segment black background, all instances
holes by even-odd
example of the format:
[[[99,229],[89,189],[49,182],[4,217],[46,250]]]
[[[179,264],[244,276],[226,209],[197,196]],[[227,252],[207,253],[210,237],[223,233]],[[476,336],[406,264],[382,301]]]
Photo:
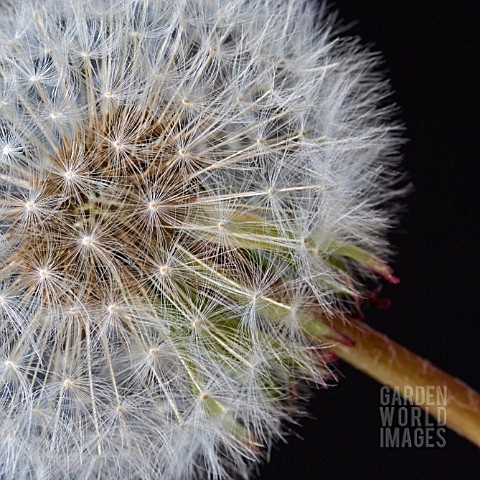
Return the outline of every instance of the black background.
[[[477,289],[480,279],[478,220],[479,216],[480,110],[478,90],[480,86],[480,16],[474,11],[477,1],[439,1],[337,0],[334,4],[345,24],[357,21],[348,31],[383,53],[384,66],[395,93],[393,99],[401,108],[400,116],[407,128],[405,135],[410,140],[404,147],[404,169],[408,171],[416,190],[406,198],[407,210],[391,238],[398,254],[392,265],[402,282],[398,285],[385,287],[382,293],[393,301],[387,312],[370,308],[365,311],[366,320],[377,329],[480,390],[480,320]],[[272,451],[270,463],[260,469],[260,479],[299,479],[303,480],[365,478],[390,479],[455,479],[479,478],[480,450],[450,430],[445,433],[445,448],[380,448],[380,385],[342,362],[336,364],[343,377],[335,387],[315,393],[309,407],[312,419],[303,419],[301,427],[293,428],[297,436],[288,437],[288,444],[278,444]]]

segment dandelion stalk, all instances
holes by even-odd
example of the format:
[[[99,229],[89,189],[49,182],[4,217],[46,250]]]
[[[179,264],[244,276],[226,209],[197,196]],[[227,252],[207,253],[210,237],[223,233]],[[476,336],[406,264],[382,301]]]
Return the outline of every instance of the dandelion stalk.
[[[424,410],[440,422],[445,422],[451,429],[480,447],[480,395],[465,383],[438,368],[433,364],[405,348],[357,319],[330,318],[322,321],[351,341],[338,341],[332,346],[332,350],[338,357],[385,385],[390,387]],[[445,390],[446,398],[441,400],[425,395],[426,388],[440,388]]]

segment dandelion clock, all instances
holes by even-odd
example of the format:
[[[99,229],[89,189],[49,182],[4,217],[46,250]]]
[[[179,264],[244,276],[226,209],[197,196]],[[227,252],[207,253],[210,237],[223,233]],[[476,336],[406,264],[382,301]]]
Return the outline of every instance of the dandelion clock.
[[[388,86],[378,71],[378,58],[351,39],[338,37],[336,17],[307,1],[231,0],[25,0],[3,4],[0,13],[0,477],[7,479],[209,479],[248,478],[301,410],[309,387],[334,384],[331,361],[334,353],[400,392],[405,385],[427,380],[416,375],[421,360],[353,318],[373,281],[397,281],[387,264],[390,250],[384,234],[394,221],[390,203],[404,191],[397,168],[401,129],[392,119]],[[478,439],[478,412],[466,412],[461,401],[448,412],[452,427],[472,440]],[[428,380],[447,383],[458,399],[474,393],[430,366]],[[400,366],[371,355],[374,348],[396,352]]]

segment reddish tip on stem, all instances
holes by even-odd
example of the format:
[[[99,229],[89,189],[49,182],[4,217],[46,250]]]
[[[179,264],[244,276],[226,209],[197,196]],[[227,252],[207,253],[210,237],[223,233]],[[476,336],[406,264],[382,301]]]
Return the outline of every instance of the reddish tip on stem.
[[[379,275],[392,284],[396,284],[400,283],[400,279],[393,275],[393,269],[389,265],[379,259],[375,259],[378,266],[370,266],[370,269],[375,273]]]
[[[326,349],[316,348],[313,350],[322,363],[331,363],[335,362],[338,358],[338,357],[335,353],[330,350]]]
[[[333,329],[335,333],[335,337],[329,337],[329,339],[336,342],[340,342],[343,345],[347,347],[355,347],[356,343],[353,339],[344,333],[335,328],[333,328]]]

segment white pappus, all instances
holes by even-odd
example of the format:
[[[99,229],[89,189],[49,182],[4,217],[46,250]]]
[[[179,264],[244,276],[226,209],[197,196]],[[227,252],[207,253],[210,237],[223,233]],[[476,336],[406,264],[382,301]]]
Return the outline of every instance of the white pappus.
[[[385,102],[390,90],[376,69],[379,57],[362,49],[355,40],[337,38],[335,16],[305,0],[11,0],[0,9],[0,477],[21,480],[246,478],[297,411],[302,382],[326,385],[330,380],[328,364],[320,352],[329,345],[313,339],[306,312],[315,305],[324,315],[342,315],[362,293],[362,278],[391,274],[383,262],[389,252],[384,233],[393,220],[385,204],[396,192],[399,128],[390,118],[393,110]]]

